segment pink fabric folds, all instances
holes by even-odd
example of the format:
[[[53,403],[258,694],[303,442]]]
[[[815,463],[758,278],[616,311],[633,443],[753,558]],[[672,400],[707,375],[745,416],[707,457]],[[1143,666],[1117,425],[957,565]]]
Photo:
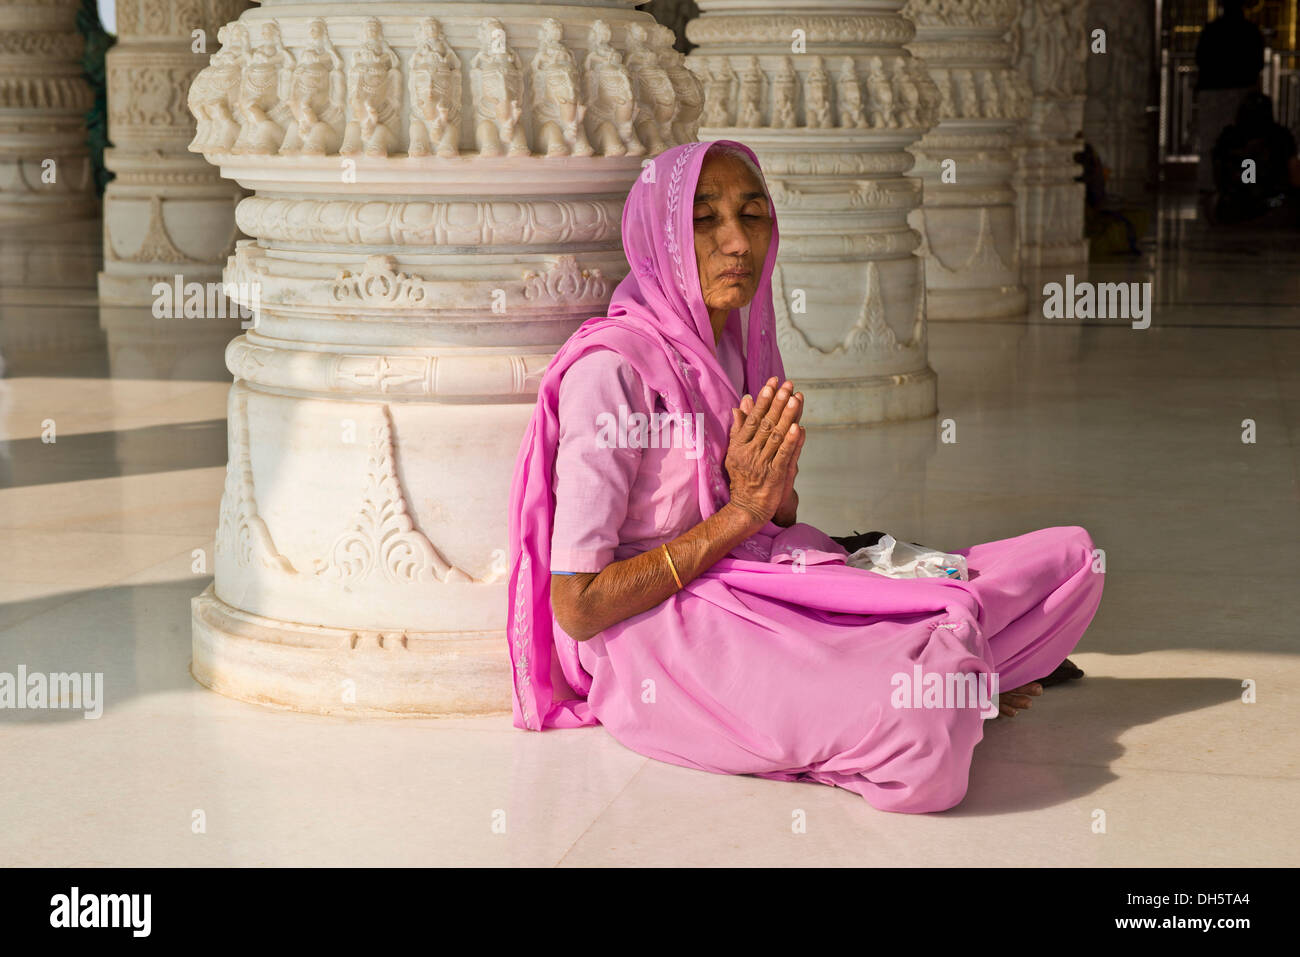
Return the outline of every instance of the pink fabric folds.
[[[971,582],[942,579],[896,580],[846,566],[844,550],[811,524],[768,525],[666,601],[579,644],[554,627],[549,598],[553,470],[559,434],[559,382],[576,359],[596,347],[617,352],[672,411],[703,414],[706,430],[695,482],[702,517],[709,517],[729,499],[723,465],[732,408],[740,399],[717,360],[694,257],[693,197],[708,142],[679,145],[658,156],[633,186],[625,207],[621,234],[631,270],[613,293],[607,316],[586,321],[549,363],[515,463],[509,506],[509,607],[507,634],[513,670],[514,724],[532,730],[603,724],[621,743],[649,757],[710,771],[832,784],[854,790],[880,809],[920,812],[949,808],[964,796],[972,751],[982,736],[982,713],[974,707],[923,706],[919,697],[900,703],[898,681],[932,675],[997,677],[1003,691],[1050,673],[1076,645],[1100,602],[1102,575],[1091,572],[1092,540],[1077,526],[1056,527],[953,552],[967,555]],[[753,393],[771,376],[785,377],[775,340],[771,277],[779,243],[774,213],[770,249],[748,315],[744,390]]]

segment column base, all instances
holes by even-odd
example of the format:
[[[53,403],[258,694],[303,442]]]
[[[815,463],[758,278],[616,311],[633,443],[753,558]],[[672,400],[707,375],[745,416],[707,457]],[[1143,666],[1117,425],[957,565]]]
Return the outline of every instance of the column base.
[[[807,399],[807,411],[800,421],[806,425],[828,427],[864,425],[928,417],[937,411],[937,375],[928,365],[922,370],[909,373],[853,379],[791,379]]]
[[[240,611],[219,600],[211,584],[192,600],[192,675],[202,685],[228,697],[277,708],[322,714],[350,714],[366,716],[467,716],[508,712],[511,708],[509,655],[504,632],[430,633],[357,631],[285,622]]]

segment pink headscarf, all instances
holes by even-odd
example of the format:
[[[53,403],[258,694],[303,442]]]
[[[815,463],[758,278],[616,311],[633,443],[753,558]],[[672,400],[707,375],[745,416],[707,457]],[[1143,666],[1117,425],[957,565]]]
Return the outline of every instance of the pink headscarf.
[[[714,144],[736,146],[760,168],[753,150],[734,140],[687,143],[663,152],[648,165],[630,190],[622,218],[623,247],[631,270],[613,292],[607,316],[589,319],[565,342],[548,366],[539,387],[538,400],[523,439],[513,475],[509,509],[510,606],[507,631],[513,667],[513,721],[519,728],[574,727],[597,723],[584,698],[553,700],[552,660],[581,695],[588,686],[578,660],[576,642],[564,636],[555,641],[550,602],[550,543],[555,504],[552,488],[552,472],[559,436],[558,405],[560,382],[570,364],[592,348],[610,348],[630,363],[648,387],[664,396],[669,412],[703,413],[705,449],[697,460],[700,513],[705,519],[729,500],[729,488],[721,467],[728,444],[732,410],[740,398],[718,361],[710,319],[700,286],[694,246],[693,212],[695,189],[706,154]],[[778,227],[769,192],[772,226],[770,246],[748,314],[744,389],[753,395],[770,376],[785,377],[775,338],[771,278],[778,249]],[[770,550],[751,539],[748,545],[765,561]],[[780,530],[770,523],[760,534],[768,538]]]

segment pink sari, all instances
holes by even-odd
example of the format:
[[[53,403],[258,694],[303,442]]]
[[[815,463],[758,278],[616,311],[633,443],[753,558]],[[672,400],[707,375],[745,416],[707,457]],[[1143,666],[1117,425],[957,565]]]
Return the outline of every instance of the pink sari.
[[[846,551],[811,524],[768,525],[666,601],[579,644],[554,626],[549,600],[553,469],[559,433],[559,383],[572,362],[594,347],[615,350],[674,412],[702,413],[707,428],[695,478],[701,514],[707,518],[727,501],[729,484],[722,470],[732,409],[740,399],[717,359],[694,256],[693,197],[708,143],[689,143],[660,154],[632,187],[624,212],[621,235],[631,270],[612,295],[608,316],[589,319],[562,346],[545,372],[514,470],[510,502],[510,603],[507,634],[513,667],[513,723],[531,731],[603,724],[624,746],[658,760],[714,772],[811,781],[851,789],[882,810],[922,812],[951,808],[965,796],[972,753],[996,694],[1049,674],[1075,647],[1099,605],[1103,576],[1092,571],[1092,542],[1082,527],[1055,527],[954,552],[967,556],[971,581],[892,579],[845,565]],[[771,276],[779,245],[774,212],[770,249],[748,315],[744,390],[754,394],[770,376],[785,377],[775,340]],[[961,682],[984,690],[983,701],[961,700]]]

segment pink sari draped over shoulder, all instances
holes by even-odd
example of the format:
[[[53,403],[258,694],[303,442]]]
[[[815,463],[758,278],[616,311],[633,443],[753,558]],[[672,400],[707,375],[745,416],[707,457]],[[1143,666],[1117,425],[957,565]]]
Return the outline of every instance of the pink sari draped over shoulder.
[[[964,549],[972,580],[892,579],[845,565],[846,552],[824,532],[806,523],[765,527],[667,600],[579,644],[554,625],[549,598],[560,382],[578,358],[597,348],[616,352],[671,411],[703,416],[694,487],[703,519],[727,503],[729,485],[723,469],[732,409],[741,397],[720,362],[697,274],[692,214],[695,188],[710,142],[676,146],[654,158],[632,188],[623,214],[622,239],[631,270],[612,295],[607,316],[589,319],[567,340],[547,367],[514,469],[509,508],[510,563],[507,635],[513,670],[513,723],[530,731],[601,724],[625,746],[659,760],[708,771],[817,782],[851,789],[882,810],[921,812],[951,808],[965,796],[972,753],[997,694],[1049,674],[1077,644],[1099,605],[1103,576],[1094,572],[1092,541],[1078,526],[1054,527]],[[779,245],[774,207],[771,242],[756,294],[744,314],[744,391],[752,393],[784,370],[775,339],[771,276]]]

